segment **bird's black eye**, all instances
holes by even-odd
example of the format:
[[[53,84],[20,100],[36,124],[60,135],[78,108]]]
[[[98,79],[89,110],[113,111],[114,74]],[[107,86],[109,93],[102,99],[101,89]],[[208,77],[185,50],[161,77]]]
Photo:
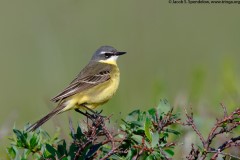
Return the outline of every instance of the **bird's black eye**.
[[[105,58],[107,58],[111,57],[112,54],[110,53],[105,53]]]

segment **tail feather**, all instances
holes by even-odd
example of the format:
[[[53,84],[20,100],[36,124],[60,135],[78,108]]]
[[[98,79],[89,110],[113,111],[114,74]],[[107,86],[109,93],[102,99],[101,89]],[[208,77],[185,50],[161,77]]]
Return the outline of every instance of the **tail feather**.
[[[64,103],[60,103],[55,109],[45,116],[33,124],[28,128],[27,127],[27,131],[33,131],[35,130],[51,118],[61,112],[65,107]]]

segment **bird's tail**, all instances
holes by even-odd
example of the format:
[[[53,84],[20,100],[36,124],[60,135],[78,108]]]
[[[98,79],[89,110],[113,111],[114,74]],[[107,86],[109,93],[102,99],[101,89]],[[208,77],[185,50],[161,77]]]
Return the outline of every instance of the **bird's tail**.
[[[55,109],[45,116],[33,124],[29,127],[28,126],[27,131],[33,131],[35,130],[51,118],[61,112],[66,106],[64,103],[59,103],[59,104]]]

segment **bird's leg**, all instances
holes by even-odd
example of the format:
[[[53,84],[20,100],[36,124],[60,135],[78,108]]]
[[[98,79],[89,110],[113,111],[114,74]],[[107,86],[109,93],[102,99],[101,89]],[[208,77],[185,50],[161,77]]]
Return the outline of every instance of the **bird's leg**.
[[[96,112],[91,109],[92,108],[87,107],[85,103],[81,104],[81,106],[82,106],[86,109],[94,114],[96,114]]]
[[[100,116],[102,118],[104,118],[104,116],[99,115],[102,113],[102,109],[100,112],[96,112],[94,111],[90,108],[85,105],[87,104],[81,104],[81,106],[82,106],[86,109],[93,113],[92,118],[96,119],[97,118]]]
[[[92,121],[93,117],[93,116],[87,112],[85,112],[85,113],[78,109],[75,109],[75,111],[87,117],[88,119],[89,117]]]

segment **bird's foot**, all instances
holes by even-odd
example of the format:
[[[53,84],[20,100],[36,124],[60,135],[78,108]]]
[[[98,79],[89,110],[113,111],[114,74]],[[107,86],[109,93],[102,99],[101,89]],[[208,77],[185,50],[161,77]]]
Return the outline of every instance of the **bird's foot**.
[[[102,118],[100,119],[106,118],[106,116],[102,116],[101,114],[103,110],[100,110],[98,113],[97,111],[92,114],[92,118],[97,119],[98,118]]]
[[[104,118],[106,118],[106,116],[99,115],[101,114],[103,110],[98,111],[100,112],[95,111],[90,108],[85,104],[82,104],[82,106],[90,112],[93,114],[87,113],[87,111],[85,112],[89,115],[91,115],[91,118],[96,119],[99,117]]]
[[[93,118],[91,114],[86,111],[87,112],[84,112],[79,109],[75,109],[75,111],[83,115],[92,120],[92,118]]]

